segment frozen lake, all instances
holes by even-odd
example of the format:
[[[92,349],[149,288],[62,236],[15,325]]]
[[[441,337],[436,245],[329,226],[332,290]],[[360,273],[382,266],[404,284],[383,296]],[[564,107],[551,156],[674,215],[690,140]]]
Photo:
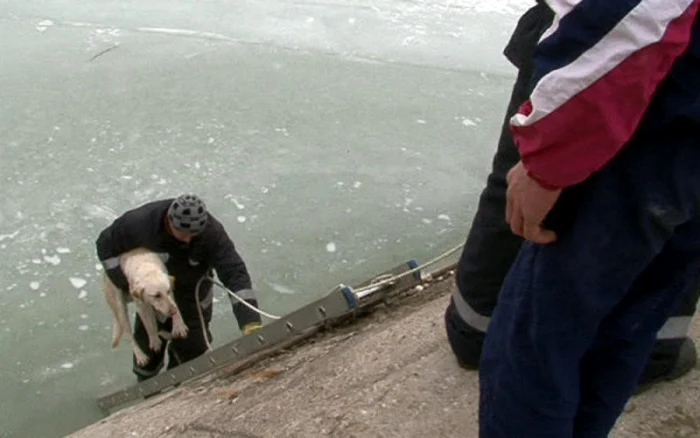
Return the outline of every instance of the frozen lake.
[[[99,231],[125,210],[151,200],[190,191],[200,194],[227,229],[247,263],[264,310],[281,315],[320,297],[338,283],[352,283],[411,258],[423,262],[464,241],[490,163],[514,74],[500,52],[519,15],[534,2],[523,0],[380,0],[336,1],[114,0],[0,0],[0,175],[4,192],[0,204],[0,370],[0,437],[58,437],[100,418],[95,397],[134,383],[128,343],[111,350],[111,314],[101,294],[94,241]],[[216,347],[240,335],[227,299],[218,290],[213,327]]]

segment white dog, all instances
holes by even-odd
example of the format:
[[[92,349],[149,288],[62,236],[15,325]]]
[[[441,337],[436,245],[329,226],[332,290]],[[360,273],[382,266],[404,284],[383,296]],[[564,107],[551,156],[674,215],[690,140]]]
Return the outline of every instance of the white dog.
[[[127,305],[131,301],[137,302],[137,311],[148,334],[149,342],[149,348],[155,351],[160,351],[162,344],[157,327],[156,312],[173,318],[171,337],[187,337],[188,328],[184,322],[172,294],[174,282],[173,277],[168,275],[167,270],[161,258],[156,254],[143,248],[139,248],[126,252],[120,256],[120,265],[129,283],[129,289],[128,293],[117,288],[105,273],[103,280],[103,288],[106,300],[114,314],[112,347],[115,348],[119,343],[122,334],[126,334],[131,344],[138,366],[145,366],[149,360],[148,356],[142,351],[134,340]]]

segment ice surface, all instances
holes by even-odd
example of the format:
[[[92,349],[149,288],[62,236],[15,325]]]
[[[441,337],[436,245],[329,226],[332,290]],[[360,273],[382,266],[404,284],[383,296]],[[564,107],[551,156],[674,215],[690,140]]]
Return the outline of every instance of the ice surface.
[[[261,303],[272,313],[283,314],[320,297],[337,283],[363,279],[392,266],[397,258],[414,257],[427,260],[463,238],[487,173],[515,69],[502,56],[502,48],[518,17],[533,1],[491,0],[412,1],[376,0],[309,2],[273,0],[246,2],[233,10],[223,1],[148,0],[140,2],[105,2],[87,0],[79,5],[59,0],[25,1],[11,0],[2,6],[7,14],[0,29],[3,46],[3,102],[0,113],[8,128],[1,132],[0,172],[7,195],[0,209],[0,243],[6,263],[0,265],[0,284],[7,348],[18,354],[0,356],[0,367],[13,376],[22,370],[11,357],[24,357],[35,372],[25,380],[0,382],[0,392],[13,400],[11,408],[0,411],[0,424],[9,436],[63,436],[76,427],[102,417],[90,395],[132,384],[129,348],[109,349],[112,316],[93,273],[101,271],[94,244],[99,233],[127,209],[188,190],[201,194],[234,241],[250,269]],[[233,339],[230,304],[220,302],[212,326],[218,346]]]

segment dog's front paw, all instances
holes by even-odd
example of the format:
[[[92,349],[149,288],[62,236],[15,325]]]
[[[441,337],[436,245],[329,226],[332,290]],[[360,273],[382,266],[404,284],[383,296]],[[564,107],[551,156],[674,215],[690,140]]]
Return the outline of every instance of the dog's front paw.
[[[161,350],[162,346],[162,341],[159,336],[155,336],[149,339],[149,348],[153,351],[158,352]]]
[[[174,338],[186,338],[188,334],[188,330],[189,330],[186,324],[185,323],[180,321],[181,322],[175,323],[173,324],[173,328],[171,333]]]
[[[142,367],[146,366],[149,362],[149,357],[138,348],[134,348],[134,353],[138,367]]]

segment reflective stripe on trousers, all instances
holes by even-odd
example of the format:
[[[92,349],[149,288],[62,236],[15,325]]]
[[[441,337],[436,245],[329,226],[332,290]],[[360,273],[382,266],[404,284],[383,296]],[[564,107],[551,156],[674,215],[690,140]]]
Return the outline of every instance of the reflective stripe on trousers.
[[[491,318],[477,313],[467,302],[462,296],[458,289],[455,290],[452,296],[457,313],[464,322],[471,327],[484,333],[487,331]],[[688,336],[690,325],[692,321],[692,317],[688,316],[675,316],[669,318],[657,334],[657,340],[666,340],[683,338]]]

